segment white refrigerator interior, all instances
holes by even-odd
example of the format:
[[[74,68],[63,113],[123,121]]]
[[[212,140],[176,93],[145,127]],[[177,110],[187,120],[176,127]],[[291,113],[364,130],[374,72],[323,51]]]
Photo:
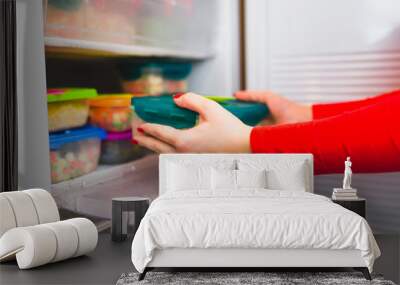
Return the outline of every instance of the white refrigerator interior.
[[[247,0],[246,5],[246,80],[248,89],[272,90],[296,101],[307,103],[353,100],[375,95],[399,88],[400,84],[400,2],[395,0],[376,1],[372,0],[301,0],[297,1],[283,0]],[[354,173],[353,186],[359,190],[359,195],[367,199],[367,218],[375,231],[397,231],[400,227],[400,194],[399,189],[400,173],[365,175]],[[315,192],[330,196],[333,187],[341,185],[342,175],[325,175],[315,177]]]
[[[47,109],[46,98],[46,75],[49,83],[54,77],[65,78],[65,83],[80,77],[88,80],[87,85],[95,81],[86,74],[87,66],[92,64],[105,71],[110,67],[110,77],[115,78],[115,71],[111,70],[113,56],[136,57],[150,56],[179,58],[191,62],[194,66],[188,79],[190,89],[201,94],[230,96],[239,86],[239,1],[224,0],[166,1],[150,0],[141,2],[141,8],[146,14],[133,18],[121,7],[133,2],[119,0],[111,4],[104,2],[104,5],[111,5],[110,16],[107,23],[114,29],[98,31],[102,24],[100,15],[108,11],[93,5],[95,1],[84,1],[85,8],[75,15],[77,22],[66,24],[69,18],[45,1],[17,0],[18,28],[18,54],[19,160],[19,184],[22,189],[38,187],[50,190],[60,207],[88,215],[111,218],[111,198],[118,196],[145,196],[156,198],[158,191],[158,162],[156,156],[149,156],[133,162],[116,166],[99,166],[96,171],[83,176],[56,184],[51,184],[50,177]],[[104,55],[104,60],[95,57],[92,62],[86,58],[81,61],[66,61],[68,67],[64,69],[54,69],[54,61],[47,58],[44,54],[59,49],[65,50],[73,55],[87,54],[88,49]],[[124,23],[133,25],[113,33],[116,25]],[[71,65],[78,63],[78,71],[71,74]],[[46,65],[57,74],[46,74]],[[78,21],[90,17],[91,21]],[[134,37],[126,36],[133,31]],[[47,23],[43,29],[43,20]],[[103,76],[103,80],[107,80],[107,75]]]

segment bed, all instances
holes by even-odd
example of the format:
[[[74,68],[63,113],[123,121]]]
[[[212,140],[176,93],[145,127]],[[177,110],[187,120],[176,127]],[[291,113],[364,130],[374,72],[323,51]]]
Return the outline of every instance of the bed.
[[[370,279],[374,261],[379,256],[380,252],[369,226],[365,219],[333,202],[324,196],[313,194],[313,158],[311,154],[162,154],[159,161],[159,197],[154,200],[136,232],[132,245],[132,261],[136,269],[141,273],[138,279],[143,279],[147,271],[155,268],[190,267],[233,267],[241,270],[245,268],[296,267],[351,267],[363,272],[365,278]]]

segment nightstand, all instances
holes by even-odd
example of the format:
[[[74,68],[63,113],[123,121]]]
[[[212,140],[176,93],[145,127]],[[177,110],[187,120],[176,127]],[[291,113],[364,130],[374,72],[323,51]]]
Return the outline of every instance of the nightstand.
[[[113,241],[123,241],[127,239],[133,238],[138,228],[140,223],[146,212],[150,204],[150,199],[143,197],[118,197],[112,199],[112,222],[111,235]]]
[[[364,218],[366,218],[366,199],[362,198],[357,198],[359,199],[349,200],[336,200],[332,199],[333,202],[342,206],[343,207],[356,213]]]

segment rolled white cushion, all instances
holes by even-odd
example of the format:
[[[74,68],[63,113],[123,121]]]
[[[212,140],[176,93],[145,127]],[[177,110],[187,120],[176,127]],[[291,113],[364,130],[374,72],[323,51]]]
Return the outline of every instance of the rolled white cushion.
[[[66,220],[64,222],[71,224],[76,230],[78,234],[79,241],[78,242],[78,247],[74,255],[74,257],[82,255],[87,253],[95,249],[97,245],[98,239],[98,232],[96,226],[89,220],[85,218],[76,218],[72,219]]]
[[[15,228],[8,231],[4,234],[0,240],[0,260],[6,259],[7,260],[16,255],[17,262],[20,269],[26,269],[42,265],[51,262],[51,261],[55,255],[57,247],[57,240],[52,230],[41,225],[35,225],[37,226],[21,227]]]
[[[88,253],[94,249],[97,245],[98,235],[96,227],[90,220],[82,218],[69,219],[71,220],[60,221],[48,224],[44,224],[26,227],[20,227],[9,230],[0,238],[0,261],[8,260],[16,256],[17,262],[20,269],[26,269],[42,265],[47,263],[54,262]]]
[[[58,209],[56,204],[52,196],[48,191],[41,189],[30,189],[22,192],[29,195],[33,202],[36,209],[36,211],[39,220],[39,224],[49,223],[61,220],[60,219]]]
[[[0,193],[0,237],[8,230],[15,227],[28,226],[58,221],[60,220],[58,209],[54,199],[48,191],[41,189],[28,189],[30,190],[8,192]]]
[[[15,218],[12,207],[11,206],[9,200],[4,197],[0,195],[0,237],[6,232],[10,229],[17,227]]]
[[[16,224],[17,227],[22,227],[35,225],[39,223],[38,217],[33,201],[28,194],[24,193],[24,191],[15,191],[11,192],[4,192],[0,194],[7,199],[10,203],[12,209],[15,216]]]
[[[56,252],[51,262],[56,262],[62,260],[67,259],[74,256],[78,248],[79,237],[77,231],[73,228],[71,228],[71,224],[64,221],[60,221],[62,222],[57,222],[45,224],[43,226],[48,228],[54,233],[56,237],[57,245]]]

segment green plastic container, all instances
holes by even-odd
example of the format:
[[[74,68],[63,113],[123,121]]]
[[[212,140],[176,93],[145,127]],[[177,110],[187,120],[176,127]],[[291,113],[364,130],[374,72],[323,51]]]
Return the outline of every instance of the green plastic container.
[[[97,92],[95,89],[85,88],[62,88],[60,89],[49,89],[47,94],[48,110],[48,127],[50,132],[59,131],[82,126],[86,124],[89,113],[89,107],[86,100],[97,96]]]
[[[137,116],[147,122],[171,126],[178,129],[190,128],[196,125],[198,114],[190,110],[179,107],[174,103],[172,96],[168,95],[155,97],[151,96],[143,97],[133,97],[131,101],[132,105]],[[225,97],[211,96],[207,98],[216,101],[223,107],[237,117],[244,123],[251,126],[255,126],[269,115],[269,110],[265,104],[241,101]]]

